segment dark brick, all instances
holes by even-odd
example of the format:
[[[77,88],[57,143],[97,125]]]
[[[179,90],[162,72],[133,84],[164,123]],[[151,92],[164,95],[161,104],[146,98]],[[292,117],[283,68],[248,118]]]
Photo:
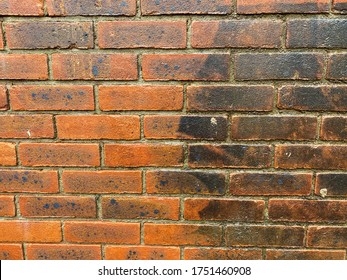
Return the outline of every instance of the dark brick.
[[[337,248],[346,249],[347,245],[347,227],[333,227],[321,226],[319,227],[309,227],[307,235],[307,243],[309,247],[326,248]]]
[[[316,184],[315,191],[316,195],[319,195],[324,194],[324,196],[338,196],[347,197],[347,174],[345,173],[318,173],[316,179]]]
[[[259,249],[240,249],[218,248],[184,248],[184,259],[187,260],[262,260],[262,251]]]
[[[329,250],[266,250],[266,259],[269,260],[344,260],[347,253],[341,250],[339,251]]]
[[[335,116],[337,117],[323,117],[322,122],[321,129],[320,138],[324,140],[340,140],[342,141],[347,140],[347,117],[339,117]]]
[[[334,0],[333,2],[333,6],[334,10],[342,13],[347,13],[347,0]]]
[[[333,80],[342,80],[346,81],[347,79],[347,53],[342,53],[344,54],[339,54],[331,55],[328,62],[327,74],[327,78]]]

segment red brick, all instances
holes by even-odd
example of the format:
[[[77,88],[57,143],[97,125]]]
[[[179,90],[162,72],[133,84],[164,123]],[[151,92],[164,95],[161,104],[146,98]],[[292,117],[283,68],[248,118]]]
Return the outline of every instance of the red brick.
[[[143,246],[105,246],[105,259],[108,260],[180,260],[180,247],[175,247]]]
[[[0,242],[27,242],[44,243],[61,242],[62,236],[61,223],[56,221],[24,221],[15,220],[11,221],[0,221]]]
[[[48,72],[47,55],[43,54],[0,54],[0,79],[25,80],[48,80]],[[35,61],[35,63],[32,62]]]
[[[182,145],[174,145],[152,144],[105,144],[105,162],[106,166],[119,167],[130,167],[153,166],[183,166],[183,149]]]
[[[333,9],[336,11],[343,13],[347,13],[347,0],[333,0]]]
[[[184,248],[184,259],[187,260],[262,260],[262,251],[259,249],[242,249],[210,248]]]
[[[0,38],[0,49],[3,50],[4,48],[4,40],[2,32],[1,31]],[[0,28],[2,31],[3,26],[2,28],[2,23],[0,23]]]
[[[96,166],[100,166],[99,145],[97,144],[54,143],[21,143],[19,146],[19,156],[21,161],[24,166]]]
[[[320,138],[323,140],[340,140],[342,141],[347,140],[347,117],[333,116],[331,117],[323,117],[322,122],[320,134]]]
[[[194,21],[192,24],[192,47],[197,48],[277,48],[281,46],[282,22],[280,21],[266,20],[241,20],[215,21],[210,20],[208,21]]]
[[[44,170],[40,171],[30,170],[20,170],[0,170],[0,192],[13,193],[56,193],[59,191],[58,184],[58,175],[56,171],[50,171]]]
[[[23,260],[23,256],[22,245],[20,244],[0,244],[0,260]]]
[[[57,80],[136,80],[138,76],[137,63],[137,56],[134,54],[108,54],[104,53],[92,54],[76,54],[67,53],[63,54],[52,54],[52,62],[53,78]]]
[[[0,6],[0,15],[8,15],[29,16],[43,16],[44,14],[44,0],[26,0],[24,5],[22,0],[3,0],[0,2],[2,2]]]
[[[347,174],[345,173],[318,173],[316,177],[315,190],[315,194],[317,195],[331,197],[329,196],[334,196],[347,197]]]
[[[203,81],[225,81],[229,80],[230,72],[230,54],[144,54],[143,57],[142,64],[143,76],[144,80],[157,80],[161,81],[180,80],[186,81],[190,80]]]
[[[53,138],[54,136],[53,119],[51,115],[0,115],[0,138],[28,138],[26,139],[35,138]]]
[[[99,101],[101,110],[105,111],[120,110],[118,111],[143,110],[165,110],[169,111],[182,109],[183,105],[183,86],[147,86],[125,85],[118,85],[116,86],[99,86]]]
[[[337,248],[346,249],[347,245],[347,227],[337,227],[325,226],[313,227],[313,226],[308,228],[307,241],[308,247],[325,248]]]
[[[14,200],[14,196],[0,195],[0,217],[12,217],[16,215],[15,205]]]
[[[92,218],[96,218],[96,202],[94,197],[63,196],[25,196],[19,198],[19,204],[21,216],[26,217],[55,217]]]
[[[9,106],[8,104],[8,100],[7,96],[6,87],[2,85],[0,85],[0,111],[8,110]]]
[[[61,244],[54,244],[50,245],[40,244],[28,244],[26,247],[26,254],[28,260],[102,260],[101,253],[101,247],[98,245],[83,245]]]
[[[62,180],[64,188],[64,192],[71,193],[98,193],[96,194],[105,193],[142,193],[142,186],[141,171],[133,171],[64,171],[62,176]]]
[[[246,200],[224,199],[200,199],[202,198],[195,199],[187,198],[184,202],[184,218],[187,220],[220,221],[227,220],[225,221],[258,222],[264,220],[265,202],[260,200]]]
[[[10,97],[12,110],[23,111],[21,110],[30,111],[48,111],[57,110],[61,111],[88,110],[94,110],[94,95],[92,86],[74,85],[70,86],[52,85],[20,85],[10,87]]]
[[[140,139],[140,120],[139,116],[128,116],[124,115],[120,116],[82,115],[61,115],[56,117],[58,137],[62,139],[125,139],[129,140]]]
[[[69,242],[80,243],[106,243],[129,244],[140,244],[140,224],[132,223],[120,223],[99,221],[95,222],[84,222],[72,221],[70,222],[65,222],[64,231],[65,240]]]
[[[9,143],[1,143],[0,141],[0,166],[15,166],[17,162],[16,155],[15,144]],[[1,187],[1,183],[0,185]]]
[[[106,49],[114,48],[119,49],[128,48],[152,48],[175,49],[186,48],[186,21],[117,21],[119,22],[112,21],[107,22],[98,22],[98,36],[99,48]]]
[[[347,79],[347,53],[342,53],[340,54],[330,55],[328,62],[327,71],[327,79],[334,80],[339,80],[346,81]]]
[[[269,260],[344,260],[346,255],[345,251],[322,250],[267,250],[266,253],[266,259]]]
[[[93,31],[91,22],[46,22],[40,21],[32,22],[26,21],[28,22],[15,22],[7,23],[5,28],[6,34],[7,44],[10,49],[53,49],[51,48],[68,49],[74,48],[81,49],[86,49],[93,48],[94,42]]]
[[[144,228],[144,240],[145,244],[158,245],[183,245],[216,246],[220,245],[222,240],[222,228],[218,226],[205,225],[191,224],[157,224],[145,223]]]

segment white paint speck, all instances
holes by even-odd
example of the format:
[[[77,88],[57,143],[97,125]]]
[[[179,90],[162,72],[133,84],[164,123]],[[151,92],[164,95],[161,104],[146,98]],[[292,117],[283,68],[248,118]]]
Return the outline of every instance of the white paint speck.
[[[215,126],[216,124],[217,126],[217,119],[213,117],[211,119],[211,124]]]
[[[320,193],[323,198],[326,197],[326,196],[328,192],[329,191],[325,188],[324,188],[320,190]]]

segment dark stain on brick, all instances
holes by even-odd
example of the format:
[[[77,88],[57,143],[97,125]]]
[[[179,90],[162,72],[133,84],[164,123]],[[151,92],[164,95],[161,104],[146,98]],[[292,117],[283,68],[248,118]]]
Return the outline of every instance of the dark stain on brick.
[[[320,195],[319,191],[322,189],[327,189],[327,196],[347,196],[347,174],[333,173],[329,173],[323,174],[325,173],[321,174],[317,174],[317,180],[316,195]]]

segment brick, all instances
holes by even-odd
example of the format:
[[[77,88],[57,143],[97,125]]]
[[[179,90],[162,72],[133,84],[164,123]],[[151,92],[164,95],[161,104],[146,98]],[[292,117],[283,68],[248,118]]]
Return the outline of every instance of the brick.
[[[264,20],[239,20],[215,21],[209,20],[211,21],[194,21],[192,24],[192,47],[197,48],[277,48],[281,46],[282,25],[282,21]]]
[[[274,88],[271,86],[188,86],[187,91],[187,105],[189,111],[271,111],[273,104]]]
[[[0,217],[12,217],[16,215],[15,205],[14,200],[14,196],[2,195],[0,195]],[[1,253],[0,255],[1,257]]]
[[[335,116],[337,117],[332,116],[334,117],[323,117],[322,122],[320,134],[320,138],[323,140],[347,140],[347,118],[345,117],[341,117]]]
[[[228,249],[220,248],[184,248],[184,259],[187,260],[262,260],[262,251],[259,249],[232,249],[226,248]]]
[[[89,144],[55,143],[21,143],[19,146],[19,156],[23,166],[29,166],[100,166],[99,149],[99,144]]]
[[[251,14],[274,13],[322,13],[329,12],[330,8],[330,0],[284,0],[280,1],[274,0],[237,0],[237,13],[242,14]]]
[[[70,49],[74,48],[81,49],[86,49],[93,48],[94,42],[93,31],[91,22],[41,22],[43,21],[32,22],[26,21],[28,22],[15,22],[7,23],[5,27],[7,44],[10,49],[51,49],[55,48],[64,49]]]
[[[251,195],[270,196],[275,195],[286,196],[297,195],[302,196],[311,194],[311,190],[312,174],[308,173],[243,173],[231,173],[230,178],[230,193],[234,195]]]
[[[172,247],[148,246],[105,246],[105,259],[108,260],[180,260],[180,251],[179,247]]]
[[[226,140],[227,136],[227,116],[198,116],[186,115],[178,116],[152,115],[144,117],[144,137],[150,139],[184,139],[219,140]]]
[[[15,166],[17,162],[16,155],[15,144],[9,143],[1,143],[0,141],[0,166]],[[1,183],[0,185],[1,187]]]
[[[8,108],[9,108],[7,95],[6,88],[5,86],[0,85],[0,111],[8,110]]]
[[[128,116],[124,115],[120,116],[82,115],[61,115],[56,117],[56,122],[57,126],[58,138],[63,139],[112,139],[121,140],[119,139],[129,140],[140,139],[140,120],[139,116]]]
[[[129,244],[140,244],[140,224],[132,223],[120,223],[99,221],[95,222],[84,222],[72,221],[70,222],[65,222],[64,232],[66,241],[70,242],[79,243],[106,243]]]
[[[101,253],[101,247],[98,245],[83,245],[61,244],[54,244],[50,245],[40,244],[28,244],[26,247],[26,254],[28,260],[102,260]]]
[[[64,171],[62,176],[62,180],[64,188],[64,192],[69,193],[95,193],[99,194],[104,193],[142,193],[142,186],[141,171],[133,171]]]
[[[98,39],[99,47],[103,49],[110,49],[114,48],[119,49],[128,48],[153,48],[176,49],[186,48],[186,21],[117,21],[119,22],[111,21],[107,22],[98,22]]]
[[[347,53],[344,53],[340,54],[330,55],[328,62],[327,71],[327,79],[336,80],[341,80],[346,81],[347,79]]]
[[[140,196],[142,197],[120,197],[111,196],[107,197],[102,197],[102,217],[108,219],[106,218],[117,219],[157,219],[178,220],[180,207],[179,202],[179,198],[146,197]]]
[[[324,201],[302,200],[281,200],[271,199],[269,202],[269,219],[275,221],[282,221],[313,222],[343,223],[347,220],[347,201],[340,201],[336,200]]]
[[[218,226],[205,225],[191,224],[157,224],[145,223],[144,228],[144,240],[145,244],[158,245],[185,245],[208,246],[220,246],[222,239],[222,228]]]
[[[271,163],[271,150],[270,146],[258,145],[219,145],[202,144],[198,145],[189,145],[189,156],[188,154],[189,165],[194,168],[201,167],[209,167],[232,168],[260,168],[269,167]]]
[[[143,15],[152,15],[175,14],[230,14],[232,11],[233,5],[231,0],[217,0],[213,1],[205,0],[198,1],[176,0],[163,0],[159,1],[153,0],[141,0],[141,10]]]
[[[130,167],[153,166],[183,166],[183,149],[182,145],[149,144],[105,144],[105,165],[115,167]]]
[[[24,5],[22,0],[3,0],[1,1],[0,10],[0,15],[7,15],[11,16],[15,15],[22,16],[43,16],[44,14],[44,0],[26,0]]]
[[[233,116],[231,123],[231,139],[246,140],[313,140],[316,138],[317,122],[317,118],[315,117],[280,115],[282,116]]]
[[[263,221],[264,219],[265,202],[260,200],[247,200],[225,199],[200,199],[202,198],[195,199],[187,198],[184,202],[184,218],[187,220],[219,221],[227,221],[250,222],[256,222]]]
[[[309,247],[324,248],[338,248],[345,249],[347,246],[347,227],[333,227],[325,226],[313,227],[313,226],[308,228],[307,239],[307,243]]]
[[[323,76],[324,59],[322,54],[316,53],[308,53],[292,52],[290,53],[241,53],[235,55],[235,79],[238,80],[320,80]]]
[[[149,81],[153,80],[166,81],[175,80],[190,81],[188,80],[197,81],[225,81],[229,80],[230,72],[230,54],[144,54],[142,62],[143,78]]]
[[[0,244],[0,260],[23,260],[23,256],[22,245],[20,244]]]
[[[65,196],[44,196],[46,197],[38,196],[23,196],[19,198],[19,205],[21,216],[26,217],[49,217],[84,218],[96,218],[96,202],[94,197],[87,197]]]
[[[286,46],[290,48],[347,48],[347,20],[339,19],[316,19],[302,20],[296,19],[287,21],[287,35]]]
[[[183,194],[216,195],[221,195],[225,194],[226,187],[225,180],[225,174],[220,172],[180,171],[161,171],[146,171],[146,189],[147,193],[154,194]]]
[[[1,31],[0,38],[0,50],[3,50],[4,48],[4,40],[2,32]],[[1,22],[0,27],[2,31],[3,29],[2,23]]]
[[[269,260],[344,260],[345,258],[346,253],[344,251],[322,250],[267,250],[266,253],[266,259]]]
[[[163,86],[152,86],[120,85],[116,86],[99,86],[99,99],[100,109],[104,111],[121,110],[119,111],[136,110],[150,110],[148,111],[157,110],[163,110],[168,111],[177,110],[181,110],[183,106],[183,86],[169,86],[171,85]]]
[[[0,54],[0,79],[19,80],[48,80],[48,72],[47,55],[43,54]],[[35,63],[32,62],[35,61]]]
[[[94,95],[92,86],[74,85],[70,86],[46,85],[20,85],[10,87],[10,97],[12,110],[19,111],[50,111],[54,110],[61,111],[72,111],[77,110],[81,111],[88,110],[94,110]]]
[[[114,0],[102,0],[97,2],[81,0],[47,0],[46,2],[48,14],[50,16],[134,16],[136,13],[136,0],[126,0],[122,1]]]
[[[0,170],[0,192],[13,193],[55,193],[59,192],[58,183],[58,175],[56,171],[50,171],[44,170],[40,171],[30,170]]]
[[[54,136],[53,119],[51,115],[0,115],[0,138],[22,138],[26,139],[35,138],[53,138]]]
[[[275,168],[290,169],[296,169],[300,168],[309,169],[325,169],[329,170],[338,169],[347,169],[347,161],[345,160],[347,157],[347,146],[339,145],[336,146],[324,145],[313,146],[309,145],[277,145],[275,151]]]
[[[9,221],[10,220],[4,221],[0,221],[0,242],[24,242],[43,243],[62,242],[62,236],[61,223],[56,221],[21,221],[17,220]]]
[[[100,53],[96,54],[76,54],[67,53],[63,54],[52,54],[52,62],[53,78],[57,80],[136,80],[138,76],[137,63],[137,56],[134,54],[104,54]]]
[[[226,246],[250,246],[269,247],[267,246],[276,247],[302,247],[304,244],[304,228],[299,226],[274,226],[269,225],[265,226],[228,226],[226,230]]]
[[[285,86],[280,89],[278,95],[278,108],[282,109],[286,109],[304,111],[347,111],[347,86],[313,86],[309,87],[305,86]]]
[[[345,173],[318,173],[316,177],[315,189],[315,193],[316,195],[333,196],[347,197],[347,174]]]
[[[333,3],[333,9],[336,11],[343,13],[347,13],[347,1],[345,0],[334,0]]]

